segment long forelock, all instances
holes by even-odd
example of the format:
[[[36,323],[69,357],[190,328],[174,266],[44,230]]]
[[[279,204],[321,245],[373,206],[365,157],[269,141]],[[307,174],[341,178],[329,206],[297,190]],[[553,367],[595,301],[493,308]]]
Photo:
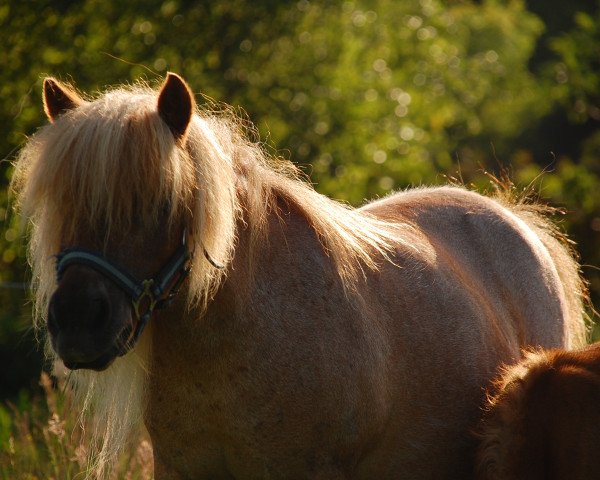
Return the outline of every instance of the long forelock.
[[[61,231],[62,238],[68,238],[83,227],[102,232],[115,231],[128,231],[133,221],[147,223],[153,221],[166,204],[173,216],[190,196],[194,184],[193,173],[178,157],[184,153],[177,146],[166,125],[160,120],[155,107],[156,98],[151,90],[147,91],[139,88],[135,91],[115,90],[60,117],[51,125],[44,127],[27,148],[35,151],[26,153],[32,157],[24,198],[26,203],[25,208],[35,212],[45,211],[51,218],[44,219]]]
[[[168,128],[161,120],[156,109],[156,93],[148,87],[138,85],[108,92],[62,115],[36,133],[23,148],[17,160],[12,186],[17,195],[17,206],[32,222],[32,238],[30,244],[30,260],[32,265],[36,298],[36,321],[43,320],[48,300],[55,287],[53,265],[49,259],[60,250],[62,244],[75,241],[82,231],[103,242],[130,231],[133,224],[144,226],[156,223],[160,214],[168,223],[192,207],[196,181],[194,168],[184,149],[176,143]]]

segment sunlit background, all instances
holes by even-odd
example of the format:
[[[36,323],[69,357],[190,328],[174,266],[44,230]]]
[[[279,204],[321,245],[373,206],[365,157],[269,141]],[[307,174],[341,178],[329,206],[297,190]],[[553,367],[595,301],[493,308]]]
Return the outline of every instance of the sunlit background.
[[[11,161],[25,138],[46,122],[41,105],[41,81],[48,74],[69,82],[90,95],[110,85],[141,80],[157,85],[168,70],[182,74],[194,90],[200,104],[207,98],[231,104],[258,126],[261,140],[270,151],[299,163],[321,193],[355,204],[406,187],[447,182],[449,177],[482,190],[491,188],[487,172],[508,172],[518,188],[532,188],[544,202],[565,210],[557,219],[576,243],[595,304],[600,305],[600,3],[596,0],[469,1],[411,0],[316,1],[234,0],[205,2],[142,0],[29,1],[5,0],[0,4],[0,159],[0,217],[5,221],[0,240],[0,465],[15,441],[16,416],[22,420],[41,392],[39,385],[42,356],[30,330],[29,275],[25,258],[25,237],[13,212],[7,188],[11,173]],[[40,435],[52,436],[49,422],[37,426]],[[39,453],[40,475],[45,475],[42,464],[52,455]]]

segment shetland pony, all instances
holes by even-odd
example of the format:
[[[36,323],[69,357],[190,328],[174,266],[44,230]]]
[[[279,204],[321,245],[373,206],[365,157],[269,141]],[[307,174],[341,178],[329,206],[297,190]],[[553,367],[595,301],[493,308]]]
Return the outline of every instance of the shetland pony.
[[[551,350],[532,351],[517,365],[507,368],[502,378],[498,381],[496,394],[489,399],[486,413],[479,429],[481,441],[478,457],[478,478],[482,480],[542,480],[587,480],[600,477],[600,344],[596,343],[579,351]]]
[[[323,197],[306,184],[290,162],[269,158],[232,116],[198,109],[186,81],[170,73],[158,91],[141,85],[113,89],[94,98],[82,98],[75,90],[49,77],[44,83],[44,106],[50,122],[29,139],[17,159],[13,186],[20,210],[31,219],[30,259],[33,271],[37,325],[48,329],[50,352],[72,369],[71,380],[86,409],[94,412],[96,445],[90,475],[103,476],[135,427],[143,422],[153,440],[156,479],[248,478],[377,479],[471,478],[475,446],[470,433],[478,418],[483,388],[501,363],[517,361],[524,346],[569,347],[581,343],[584,333],[578,265],[544,218],[533,207],[492,199],[455,187],[421,188],[392,195],[355,210]]]

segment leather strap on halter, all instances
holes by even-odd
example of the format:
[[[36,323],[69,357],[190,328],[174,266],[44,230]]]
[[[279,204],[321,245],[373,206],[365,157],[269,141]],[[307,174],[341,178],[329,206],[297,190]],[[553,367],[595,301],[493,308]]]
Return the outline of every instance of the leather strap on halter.
[[[85,265],[99,272],[119,286],[132,300],[132,305],[137,320],[137,324],[130,334],[128,340],[119,350],[119,356],[124,355],[133,348],[152,315],[154,310],[168,307],[175,296],[190,270],[190,263],[194,253],[188,249],[187,240],[187,231],[184,230],[182,243],[157,274],[150,278],[140,281],[124,269],[97,252],[81,248],[71,248],[63,250],[56,255],[56,268],[57,278],[59,282],[67,268],[74,264]],[[221,264],[217,265],[211,261],[216,268],[222,268]],[[205,252],[206,257],[211,260]]]

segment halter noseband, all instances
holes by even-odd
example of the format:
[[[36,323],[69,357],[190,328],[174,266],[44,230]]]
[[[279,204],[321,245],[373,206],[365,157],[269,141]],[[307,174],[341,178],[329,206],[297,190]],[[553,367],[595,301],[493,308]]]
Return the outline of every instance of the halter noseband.
[[[150,278],[140,281],[124,269],[99,253],[81,248],[71,248],[63,250],[56,255],[56,266],[57,280],[60,281],[66,269],[73,264],[85,265],[94,269],[112,281],[124,291],[132,300],[133,310],[138,321],[135,328],[124,345],[120,346],[118,355],[122,356],[132,349],[152,315],[154,310],[168,307],[177,293],[181,285],[189,273],[194,252],[188,249],[187,240],[187,230],[184,230],[182,243],[157,274]],[[222,268],[222,266],[212,261],[206,252],[204,253],[215,268]]]

